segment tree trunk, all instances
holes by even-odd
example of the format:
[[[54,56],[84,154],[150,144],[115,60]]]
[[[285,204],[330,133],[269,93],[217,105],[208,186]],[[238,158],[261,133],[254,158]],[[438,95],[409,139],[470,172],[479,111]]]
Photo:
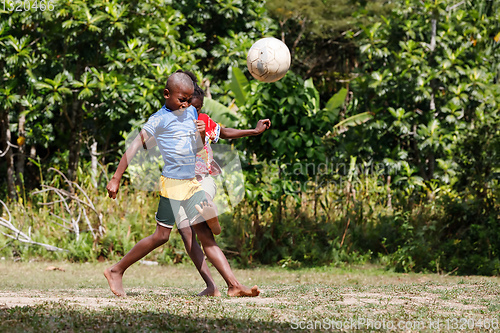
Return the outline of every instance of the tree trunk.
[[[314,210],[314,220],[317,221],[317,207],[319,196],[317,192],[317,183],[315,183],[314,186],[313,196],[314,200],[313,204]]]
[[[282,217],[283,195],[282,173],[281,169],[280,164],[278,164],[278,175],[280,187],[279,192],[278,198],[277,217],[277,223],[281,224],[282,222]]]
[[[97,182],[97,162],[98,164],[97,157],[97,141],[94,141],[91,146],[91,152],[90,150],[91,158],[91,177],[92,185],[93,185],[96,190],[98,185]]]
[[[22,189],[24,186],[24,174],[26,154],[26,150],[25,139],[26,135],[25,126],[26,118],[24,114],[25,107],[21,106],[20,110],[20,114],[18,122],[18,142],[19,150],[17,155],[16,164],[16,176],[17,174],[16,181],[17,185]]]
[[[435,49],[436,44],[437,26],[437,21],[436,14],[434,14],[434,16],[431,20],[431,34],[430,49],[432,53]]]
[[[434,16],[431,21],[431,36],[430,47],[430,51],[432,54],[435,50],[436,45],[437,25],[437,20],[436,15],[438,14],[434,14]],[[431,82],[431,96],[430,105],[429,107],[432,112],[434,112],[434,116],[437,117],[435,102],[435,83],[432,79]]]
[[[428,161],[428,178],[425,180],[429,180],[433,179],[434,172],[435,168],[435,157],[434,152],[432,152],[429,154]]]
[[[392,202],[391,185],[391,177],[392,176],[388,175],[387,182],[387,207],[390,209],[392,209]]]
[[[434,53],[436,45],[437,27],[437,19],[439,13],[435,12],[431,21],[431,34],[430,49],[431,53]],[[431,90],[430,111],[434,113],[434,118],[438,118],[438,112],[436,109],[435,92],[437,89],[437,85],[435,80],[431,80],[430,85],[431,83]],[[434,169],[435,160],[434,151],[431,151],[428,160],[428,171],[427,176],[425,180],[433,179]]]
[[[249,261],[252,262],[253,260],[253,252],[258,253],[258,244],[262,238],[262,229],[260,224],[259,209],[259,204],[258,202],[254,202],[251,204],[252,206],[254,216],[252,221],[254,237],[252,237],[251,246],[251,250],[252,250],[249,257]]]
[[[80,149],[81,147],[81,135],[83,119],[83,115],[82,104],[77,98],[76,93],[73,100],[72,109],[72,121],[73,125],[72,132],[70,138],[69,149],[68,176],[69,180],[74,181],[76,178],[78,166]]]
[[[108,134],[106,135],[106,139],[103,147],[102,148],[101,161],[102,164],[105,165],[107,164],[106,156],[109,148],[109,144],[111,137],[111,135],[108,130]]]
[[[69,149],[68,170],[68,179],[72,181],[76,180],[79,159],[79,155],[81,146],[81,133],[83,126],[83,112],[82,108],[83,102],[78,100],[78,92],[73,92],[72,96],[71,113],[71,119],[67,119],[73,132],[70,135]],[[82,65],[78,62],[75,71],[75,77],[79,78],[81,73]]]
[[[9,113],[7,109],[0,112],[0,125],[2,140],[2,146],[3,150],[2,154],[6,154],[2,157],[5,158],[7,163],[7,193],[9,198],[16,200],[17,196],[14,177],[15,171],[14,161],[13,154],[13,147],[10,146],[11,137],[9,117]]]
[[[36,157],[36,146],[34,145],[32,145],[30,149],[30,158],[35,159]]]

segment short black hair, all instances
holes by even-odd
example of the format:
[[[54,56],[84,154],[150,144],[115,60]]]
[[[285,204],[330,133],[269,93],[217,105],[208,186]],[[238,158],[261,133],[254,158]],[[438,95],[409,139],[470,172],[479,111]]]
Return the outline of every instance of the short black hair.
[[[194,81],[194,91],[192,95],[192,98],[196,98],[203,99],[205,95],[205,93],[203,89],[196,83]]]
[[[177,70],[176,73],[178,72],[186,74],[190,77],[193,82],[193,83],[197,85],[197,81],[198,81],[195,75],[195,74],[190,71],[186,70],[185,71],[181,70]]]
[[[198,85],[192,79],[191,75],[182,70],[178,70],[172,74],[168,77],[167,82],[165,88],[170,90],[172,85],[181,84],[183,84],[192,85],[194,90],[195,85]]]
[[[186,74],[192,79],[194,86],[194,92],[192,96],[192,98],[197,98],[201,99],[204,98],[205,94],[204,90],[198,85],[198,81],[195,75],[195,74],[190,71],[185,70],[187,71],[178,70],[177,72],[181,72]]]

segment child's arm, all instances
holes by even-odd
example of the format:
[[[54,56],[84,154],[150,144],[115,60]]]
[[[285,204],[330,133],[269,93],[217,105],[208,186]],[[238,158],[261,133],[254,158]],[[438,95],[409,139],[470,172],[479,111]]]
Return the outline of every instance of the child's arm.
[[[271,122],[268,118],[259,120],[255,129],[240,130],[238,129],[221,127],[220,132],[220,139],[235,139],[250,136],[254,136],[259,135],[271,126]]]
[[[124,173],[127,168],[129,163],[141,147],[151,147],[155,145],[154,137],[150,135],[147,131],[141,130],[139,134],[132,142],[130,146],[122,157],[116,171],[112,178],[109,182],[106,188],[108,192],[109,198],[115,199],[119,188],[121,179]]]

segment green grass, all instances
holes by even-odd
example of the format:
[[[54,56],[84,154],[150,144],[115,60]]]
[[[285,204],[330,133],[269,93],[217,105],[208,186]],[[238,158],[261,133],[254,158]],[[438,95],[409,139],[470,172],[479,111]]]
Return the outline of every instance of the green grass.
[[[401,332],[397,325],[412,325],[411,331],[436,331],[429,325],[439,323],[439,331],[452,331],[462,328],[475,331],[488,331],[484,326],[499,328],[500,312],[500,278],[468,276],[464,277],[416,274],[399,274],[385,271],[373,266],[353,268],[323,268],[292,270],[265,267],[234,271],[239,280],[246,285],[258,284],[262,292],[258,298],[202,298],[193,296],[204,288],[203,282],[192,265],[147,266],[140,264],[133,265],[125,274],[124,285],[128,293],[127,298],[117,298],[109,290],[101,271],[110,263],[77,264],[65,262],[16,262],[1,260],[0,265],[0,332],[49,332],[58,331],[141,332],[159,331],[208,332],[289,331],[298,326],[324,329],[334,321],[355,323],[359,331],[376,329],[379,324]],[[225,284],[212,268],[221,292],[226,292]],[[49,266],[62,267],[65,271],[45,270]]]

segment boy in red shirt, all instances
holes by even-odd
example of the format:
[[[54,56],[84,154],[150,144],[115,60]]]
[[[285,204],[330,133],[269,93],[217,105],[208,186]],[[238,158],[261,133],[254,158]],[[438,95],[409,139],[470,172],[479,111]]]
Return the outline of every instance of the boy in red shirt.
[[[251,289],[252,295],[244,295],[241,291],[239,295],[232,294],[231,285],[236,279],[233,274],[225,256],[217,244],[212,234],[208,235],[205,233],[200,234],[198,230],[202,229],[208,225],[213,233],[217,235],[221,232],[220,226],[217,219],[212,216],[217,216],[217,212],[209,212],[208,216],[203,214],[207,223],[190,224],[188,219],[181,209],[177,221],[181,221],[178,225],[178,229],[182,237],[187,252],[194,263],[208,287],[198,295],[218,296],[220,293],[211,275],[203,252],[196,239],[195,233],[197,234],[205,252],[209,258],[217,258],[222,270],[215,266],[228,285],[228,295],[233,296],[254,296],[253,293],[261,291]],[[216,123],[207,115],[201,112],[204,99],[204,92],[196,83],[194,78],[195,87],[190,104],[197,109],[198,115],[198,119],[205,123],[205,132],[206,134],[204,148],[198,152],[196,159],[195,173],[197,178],[206,194],[208,204],[202,204],[206,207],[216,207],[213,200],[216,194],[217,187],[211,175],[217,175],[218,171],[216,166],[213,162],[213,152],[209,143],[216,142],[220,139],[233,139],[251,136],[259,135],[271,126],[270,119],[265,119],[259,120],[255,129],[241,130],[223,127]]]

